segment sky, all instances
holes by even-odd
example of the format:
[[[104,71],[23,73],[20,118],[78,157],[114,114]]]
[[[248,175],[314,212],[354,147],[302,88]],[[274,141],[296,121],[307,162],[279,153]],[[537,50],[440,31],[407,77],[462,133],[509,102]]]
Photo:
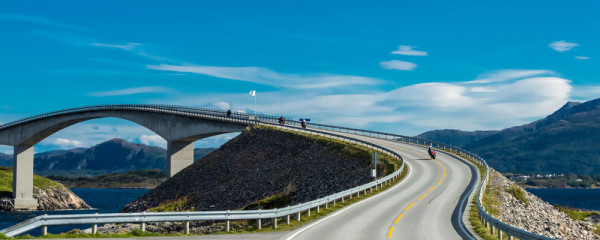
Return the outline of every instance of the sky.
[[[299,118],[310,118],[312,122],[410,135],[436,129],[497,130],[527,123],[547,116],[569,101],[587,101],[600,97],[600,2],[596,0],[564,1],[305,1],[94,1],[0,1],[0,77],[2,85],[0,97],[0,124],[38,114],[73,107],[101,104],[166,104],[217,108],[248,112],[254,112],[254,98],[247,93],[256,89],[256,109],[261,113]],[[134,123],[114,118],[87,121],[67,128],[36,144],[36,152],[91,146],[116,137],[135,142],[164,147],[166,143],[160,136]],[[216,147],[236,135],[230,134],[197,141],[194,147]],[[13,147],[0,147],[0,152],[11,153]]]

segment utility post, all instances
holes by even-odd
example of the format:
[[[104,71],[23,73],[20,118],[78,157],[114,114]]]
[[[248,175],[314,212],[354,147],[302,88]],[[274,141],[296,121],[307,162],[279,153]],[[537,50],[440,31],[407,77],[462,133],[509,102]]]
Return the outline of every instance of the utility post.
[[[373,180],[376,180],[377,175],[376,170],[377,166],[379,162],[379,154],[377,152],[373,152],[372,157],[372,166],[373,164],[372,174]]]

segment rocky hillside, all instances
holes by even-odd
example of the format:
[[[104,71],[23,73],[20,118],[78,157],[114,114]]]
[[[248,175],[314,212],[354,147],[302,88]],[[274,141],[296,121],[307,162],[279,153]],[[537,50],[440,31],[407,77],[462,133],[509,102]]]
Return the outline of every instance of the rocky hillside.
[[[150,146],[128,142],[122,139],[115,138],[111,140],[104,142],[90,148],[79,148],[68,150],[57,150],[35,154],[34,169],[37,174],[44,175],[96,175],[142,169],[166,169],[166,150],[160,147]],[[198,148],[194,150],[194,159],[198,159],[214,150],[214,148]],[[12,156],[8,155],[0,155],[0,166],[12,166]]]
[[[257,127],[246,131],[225,144],[219,149],[202,158],[161,185],[125,207],[123,211],[131,212],[142,211],[159,206],[178,205],[174,210],[230,210],[246,208],[265,208],[292,205],[321,197],[365,183],[370,182],[370,153],[366,150],[356,148],[351,145],[264,127]],[[387,174],[395,168],[383,160],[379,167],[379,174]],[[266,205],[248,205],[263,199]]]
[[[595,229],[592,225],[580,223],[570,218],[564,213],[553,206],[519,187],[496,171],[492,170],[490,173],[490,177],[486,193],[494,204],[487,208],[489,212],[495,212],[494,217],[510,225],[527,231],[557,239],[600,239],[600,237],[596,235],[591,231]],[[521,189],[516,191],[522,192],[526,202],[518,198],[513,194],[509,193],[511,187]]]
[[[491,166],[501,172],[538,173],[570,173],[591,175],[600,174],[600,149],[597,144],[600,140],[600,98],[583,103],[568,103],[558,110],[544,119],[528,124],[493,132],[466,132],[441,130],[424,133],[420,137],[461,146],[480,155],[486,159]]]
[[[64,185],[36,175],[34,178],[34,198],[38,200],[38,210],[56,210],[79,209],[86,209],[91,207],[84,202],[84,201],[73,193],[67,188]],[[4,167],[0,169],[0,211],[13,211],[13,205],[11,197],[12,195],[12,169]]]

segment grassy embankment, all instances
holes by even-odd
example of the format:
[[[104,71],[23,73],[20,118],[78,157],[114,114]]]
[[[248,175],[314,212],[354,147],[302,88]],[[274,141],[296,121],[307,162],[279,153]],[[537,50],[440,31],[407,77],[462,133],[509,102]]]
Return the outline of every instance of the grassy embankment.
[[[6,194],[12,194],[13,188],[13,169],[9,167],[0,167],[0,196],[4,196]],[[46,190],[53,187],[63,187],[60,183],[34,174],[33,184],[35,188],[36,187],[42,190]]]

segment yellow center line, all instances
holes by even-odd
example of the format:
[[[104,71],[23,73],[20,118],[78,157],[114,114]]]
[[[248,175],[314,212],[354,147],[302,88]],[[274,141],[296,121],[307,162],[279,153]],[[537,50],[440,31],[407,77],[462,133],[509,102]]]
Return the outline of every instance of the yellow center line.
[[[445,178],[445,172],[443,175],[443,178]]]
[[[436,187],[437,186],[433,186],[429,191],[429,192],[433,191]]]
[[[420,200],[428,194],[427,193],[423,194],[420,198],[417,199]]]
[[[438,184],[439,185],[442,183],[443,179],[441,179]]]
[[[403,212],[402,215],[401,213],[395,221],[394,224],[398,224],[397,223],[403,215]]]
[[[405,212],[416,203],[414,202],[412,203],[404,210]]]
[[[442,164],[440,162],[436,161],[437,164],[441,166],[440,167],[444,168],[443,167]]]
[[[392,234],[394,227],[392,226],[389,231],[388,236],[390,239],[392,236]]]

